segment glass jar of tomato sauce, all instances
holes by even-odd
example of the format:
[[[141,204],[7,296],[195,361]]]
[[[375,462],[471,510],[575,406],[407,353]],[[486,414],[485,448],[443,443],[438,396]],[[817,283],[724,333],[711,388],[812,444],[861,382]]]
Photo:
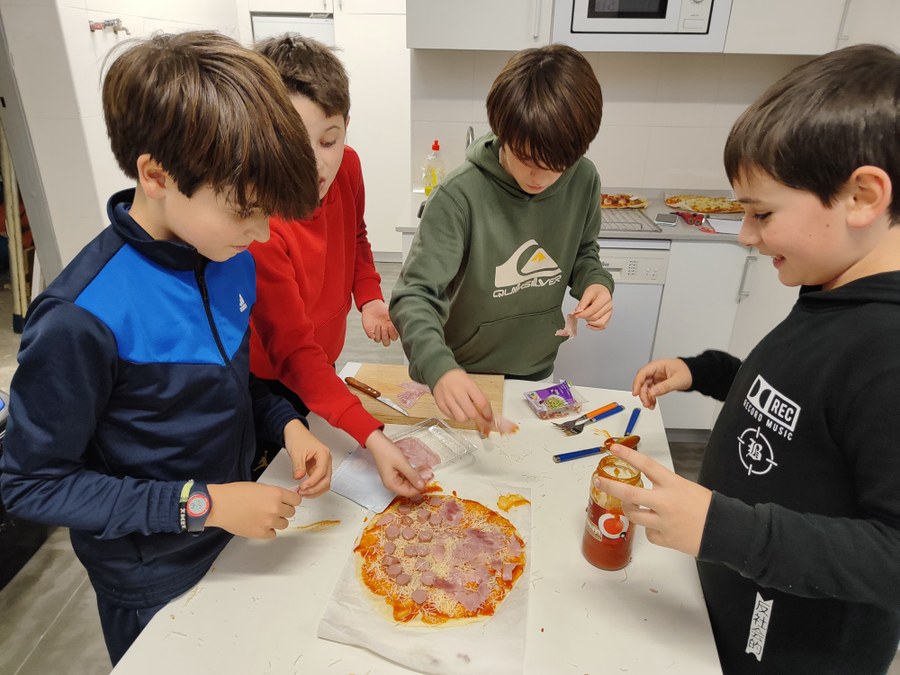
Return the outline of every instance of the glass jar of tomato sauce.
[[[591,478],[591,486],[582,549],[584,557],[593,565],[603,570],[617,570],[625,567],[630,561],[634,535],[634,528],[627,518],[623,515],[621,501],[594,486],[594,478],[598,476],[636,486],[643,487],[640,471],[618,457],[610,455],[602,458]]]

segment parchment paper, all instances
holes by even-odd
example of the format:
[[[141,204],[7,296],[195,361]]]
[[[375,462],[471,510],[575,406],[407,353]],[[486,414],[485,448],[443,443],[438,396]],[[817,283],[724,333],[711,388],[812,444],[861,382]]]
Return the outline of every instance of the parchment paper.
[[[525,570],[492,617],[455,627],[397,624],[378,611],[376,603],[384,601],[381,597],[376,600],[358,577],[355,553],[351,550],[319,625],[318,636],[325,639],[366,648],[386,658],[420,672],[470,675],[484,673],[515,675],[522,672],[524,662],[531,555],[531,504],[514,507],[508,513],[498,509],[497,500],[501,495],[518,494],[531,501],[530,489],[468,476],[455,477],[460,485],[452,485],[448,475],[439,480],[446,494],[456,490],[458,497],[478,501],[507,518],[516,528],[525,545]],[[366,525],[360,522],[360,535]]]

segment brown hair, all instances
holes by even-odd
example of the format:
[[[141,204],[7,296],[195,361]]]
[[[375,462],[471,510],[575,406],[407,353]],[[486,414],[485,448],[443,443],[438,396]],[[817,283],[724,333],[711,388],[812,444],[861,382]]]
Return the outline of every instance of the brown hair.
[[[501,143],[506,145],[519,158],[528,159],[547,169],[561,172],[573,165],[583,156],[598,132],[602,115],[602,94],[600,85],[589,63],[579,51],[564,45],[553,45],[520,51],[512,57],[495,80],[488,95],[486,103],[489,124]]]
[[[298,219],[307,216],[318,204],[318,171],[304,125],[294,109],[274,68],[267,60],[228,37],[214,32],[197,31],[178,34],[155,34],[148,39],[129,41],[108,69],[103,84],[103,110],[113,153],[123,173],[136,181],[138,156],[147,153],[164,167],[183,194],[190,198],[198,187],[211,186],[217,193],[225,193],[244,216],[254,209]]]
[[[832,205],[854,170],[865,165],[878,166],[887,173],[896,191],[900,186],[900,55],[888,48],[875,45],[856,45],[820,56],[793,70],[769,88],[738,118],[731,130],[724,149],[725,170],[731,183],[754,170],[763,170],[785,186],[814,193],[825,206]],[[900,200],[894,198],[890,207],[891,221],[900,223]]]
[[[257,51],[274,63],[286,87],[291,94],[299,94],[309,99],[321,107],[327,116],[340,115],[346,119],[349,114],[350,104],[349,81],[345,68],[332,50],[322,43],[295,33],[288,33],[261,41],[254,46]]]

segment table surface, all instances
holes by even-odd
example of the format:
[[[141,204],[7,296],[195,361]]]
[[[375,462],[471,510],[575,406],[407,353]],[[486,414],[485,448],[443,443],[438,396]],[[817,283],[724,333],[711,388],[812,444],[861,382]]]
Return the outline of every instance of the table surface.
[[[602,444],[599,428],[621,436],[632,408],[641,404],[627,392],[577,386],[589,410],[615,400],[625,405],[625,411],[586,428],[580,436],[568,437],[532,414],[521,395],[535,384],[507,379],[504,397],[504,415],[520,424],[520,431],[506,438],[478,439],[476,432],[464,432],[480,449],[465,459],[438,472],[438,481],[449,490],[472,475],[531,488],[533,529],[522,537],[531,539],[531,557],[520,583],[530,583],[524,673],[664,672],[697,674],[721,672],[693,558],[649,543],[639,528],[630,566],[615,572],[599,571],[583,559],[581,545],[590,478],[597,462],[597,456],[556,464],[551,455]],[[115,669],[115,675],[171,673],[405,673],[412,672],[365,649],[316,638],[317,627],[343,567],[368,514],[365,509],[330,491],[318,499],[304,500],[288,528],[270,542],[233,538],[201,582],[158,613]],[[634,432],[641,436],[640,450],[672,469],[671,457],[659,411],[643,410]],[[336,466],[357,446],[351,438],[314,415],[309,418],[314,433],[332,449]],[[287,487],[293,486],[286,454],[282,451],[259,480]],[[340,524],[320,530],[298,528],[324,520],[339,520]],[[387,433],[403,428],[389,425]]]

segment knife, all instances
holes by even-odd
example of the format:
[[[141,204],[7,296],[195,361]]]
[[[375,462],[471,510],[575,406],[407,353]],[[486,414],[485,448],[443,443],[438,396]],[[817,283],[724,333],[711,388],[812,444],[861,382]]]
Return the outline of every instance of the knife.
[[[400,406],[388,398],[381,395],[381,392],[353,377],[346,377],[345,382],[350,386],[388,406],[406,417],[410,417],[410,414]]]

